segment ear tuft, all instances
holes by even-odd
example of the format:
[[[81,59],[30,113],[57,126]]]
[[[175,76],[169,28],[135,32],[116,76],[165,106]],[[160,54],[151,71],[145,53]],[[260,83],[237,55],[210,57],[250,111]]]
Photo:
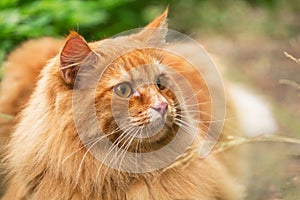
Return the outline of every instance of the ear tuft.
[[[158,17],[146,26],[148,28],[167,28],[167,20],[168,12],[168,8],[166,8],[166,10]]]
[[[164,44],[167,33],[167,26],[168,26],[167,22],[168,8],[163,12],[163,14],[158,17],[146,26],[142,31],[137,34],[138,39],[144,42],[146,46],[151,47],[149,46],[154,46],[156,47]]]
[[[71,31],[69,35],[66,40],[65,44],[61,51],[60,56],[60,67],[63,79],[68,84],[74,84],[78,69],[84,60],[92,50],[90,48],[84,38],[74,31]]]

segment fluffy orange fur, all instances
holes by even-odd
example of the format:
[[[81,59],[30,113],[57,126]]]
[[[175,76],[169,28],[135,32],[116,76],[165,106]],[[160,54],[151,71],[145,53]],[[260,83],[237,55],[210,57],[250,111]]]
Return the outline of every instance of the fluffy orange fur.
[[[3,70],[4,76],[1,83],[0,93],[1,91],[0,100],[0,113],[9,114],[7,115],[16,116],[23,107],[27,104],[28,100],[34,89],[39,74],[42,68],[46,65],[48,60],[56,55],[63,44],[63,41],[51,38],[42,38],[28,41],[22,45],[17,49],[10,54],[6,60],[3,65]],[[1,137],[0,139],[2,147],[5,144],[12,131],[14,126],[18,120],[16,119],[10,119],[0,118],[0,125],[1,127],[0,132]]]
[[[203,90],[196,95],[199,102],[209,102],[210,98],[209,92],[203,77],[195,76],[195,71],[186,62],[172,54],[142,49],[145,42],[154,42],[161,39],[161,33],[155,31],[155,28],[165,27],[167,11],[147,26],[154,29],[150,32],[144,30],[136,35],[105,40],[92,43],[86,43],[83,38],[76,33],[71,33],[62,46],[62,41],[46,38],[25,43],[22,47],[11,54],[6,65],[6,76],[1,85],[1,96],[0,107],[4,109],[0,112],[15,115],[19,113],[23,104],[27,105],[19,115],[15,129],[10,138],[6,159],[9,176],[9,184],[4,199],[125,199],[223,199],[233,200],[241,198],[242,192],[220,159],[213,154],[202,160],[198,154],[199,143],[205,134],[210,121],[211,104],[200,104],[199,109],[208,115],[200,115],[203,122],[199,124],[201,131],[191,146],[172,164],[165,168],[146,173],[134,173],[119,171],[103,165],[89,153],[80,140],[73,118],[72,101],[74,82],[78,69],[88,63],[92,66],[99,67],[99,63],[106,63],[129,47],[134,46],[139,49],[123,56],[114,61],[105,73],[96,90],[96,98],[95,102],[99,125],[108,132],[113,131],[112,122],[108,122],[111,112],[106,107],[110,102],[112,91],[109,84],[115,85],[121,73],[114,66],[126,66],[125,72],[139,65],[147,64],[154,65],[154,58],[171,67],[190,80],[194,89],[200,85]],[[1,134],[9,136],[15,121],[4,127],[1,123]],[[82,97],[82,110],[86,109],[85,100],[93,97],[87,95]],[[133,112],[140,108],[136,101],[129,105]],[[44,67],[44,63],[55,54],[59,54]],[[88,113],[82,112],[82,119],[89,119]],[[172,95],[164,95],[169,102],[173,100]],[[15,84],[20,85],[9,90],[8,87]],[[35,81],[40,72],[38,83]],[[145,99],[152,99],[145,94]],[[35,49],[40,53],[32,53]],[[87,83],[83,83],[84,88]]]

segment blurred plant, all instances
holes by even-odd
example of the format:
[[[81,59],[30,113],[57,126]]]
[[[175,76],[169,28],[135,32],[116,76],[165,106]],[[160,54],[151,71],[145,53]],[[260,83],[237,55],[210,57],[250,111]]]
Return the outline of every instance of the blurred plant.
[[[76,30],[88,40],[95,40],[105,36],[109,36],[125,30],[143,25],[152,18],[163,10],[167,5],[167,1],[163,1],[155,0],[150,2],[146,1],[124,0],[116,0],[112,1],[108,0],[91,1],[75,0],[70,1],[58,0],[47,1],[49,0],[30,1],[12,0],[0,0],[0,38],[1,42],[0,57],[0,64],[8,52],[16,45],[25,40],[31,38],[46,36],[62,37],[68,34],[69,30]]]
[[[14,116],[2,113],[0,113],[0,118],[9,119],[9,120],[14,119]]]
[[[150,1],[144,0],[90,0],[86,1],[82,0],[30,0],[26,1],[18,0],[0,0],[0,64],[7,54],[15,46],[26,39],[44,36],[62,37],[68,34],[69,30],[76,30],[88,40],[98,40],[129,29],[139,27],[144,25],[158,15],[170,4],[170,27],[186,33],[190,33],[196,31],[211,33],[233,34],[242,33],[266,33],[271,36],[288,37],[297,32],[300,27],[295,26],[300,7],[300,1],[296,0],[290,0],[288,4],[283,0],[242,0],[238,1],[232,0],[223,1],[215,0],[181,0],[177,1],[167,0],[154,0]]]
[[[299,91],[300,93],[300,84],[297,83],[297,82],[286,79],[282,79],[278,82],[281,84],[287,85],[292,87]],[[298,64],[300,64],[300,58],[296,58],[290,54],[286,52],[284,52],[285,56],[290,59],[292,60]],[[300,97],[300,94],[299,95]]]
[[[234,36],[241,33],[244,34],[263,34],[276,37],[291,37],[298,33],[299,28],[298,23],[299,12],[295,8],[300,8],[300,1],[296,0],[290,0],[288,4],[285,0],[239,0],[241,1],[231,0],[222,1],[214,0],[204,0],[200,1],[192,0],[188,0],[184,1],[177,1],[172,13],[183,15],[176,20],[177,28],[181,31],[189,30],[190,31],[200,30],[207,34],[214,33],[229,35]]]

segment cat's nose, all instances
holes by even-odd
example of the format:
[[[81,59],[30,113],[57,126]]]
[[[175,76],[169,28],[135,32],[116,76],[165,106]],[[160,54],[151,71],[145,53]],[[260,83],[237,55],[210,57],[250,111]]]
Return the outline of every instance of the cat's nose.
[[[166,112],[168,107],[168,103],[167,102],[163,102],[153,107],[153,109],[160,113],[163,117],[164,116]]]

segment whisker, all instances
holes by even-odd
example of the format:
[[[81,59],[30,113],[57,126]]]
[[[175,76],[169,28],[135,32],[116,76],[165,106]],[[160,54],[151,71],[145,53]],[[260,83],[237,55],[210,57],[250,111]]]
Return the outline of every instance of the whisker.
[[[133,129],[133,132],[135,127],[130,127],[128,128],[122,132],[120,136],[113,142],[112,146],[111,146],[106,154],[106,155],[103,161],[104,162],[112,151],[120,144],[125,137],[123,136],[126,136],[127,133],[130,132],[128,133],[132,132]]]
[[[190,128],[190,130],[186,129],[189,130],[186,132],[188,132],[195,129],[195,128],[199,128],[197,127],[192,127],[191,125],[184,121],[177,118],[175,118],[175,123],[181,127],[184,128],[185,127]]]
[[[84,148],[86,148],[86,144],[87,145],[91,144],[100,137],[103,137],[101,136],[94,138],[89,138],[91,139],[87,140],[89,142],[85,142],[84,145],[74,151],[65,158],[61,163],[62,166],[64,163],[65,162],[69,159],[75,154],[79,151]],[[113,134],[113,133],[109,134],[106,134],[107,136]]]
[[[199,120],[194,119],[190,119],[189,117],[183,115],[177,114],[176,113],[176,117],[179,116],[181,118],[186,119],[197,122],[203,122],[207,123],[207,122],[211,123],[215,123],[224,122],[227,120],[230,120],[230,118],[225,119],[213,120],[207,120],[209,121],[199,119]]]
[[[129,148],[132,142],[140,131],[142,129],[138,128],[136,132],[135,131],[134,135],[133,135],[128,138],[132,137],[131,138],[125,147],[124,151],[122,151],[124,152],[120,154],[119,158],[121,158],[120,161],[119,165],[119,169],[120,169],[123,161],[126,155],[127,151]]]
[[[183,114],[188,113],[186,114],[199,112],[201,117],[201,114],[205,115],[203,116],[207,116],[213,119],[214,119],[214,118],[211,113],[208,113],[204,111],[199,110],[197,111],[191,111],[185,110],[187,111],[181,110],[180,113],[179,113],[180,112],[176,112],[176,117],[178,115],[179,116],[183,116],[180,114],[181,113]]]
[[[179,102],[175,102],[178,104],[174,107],[178,108],[176,107],[192,107],[193,106],[194,107],[200,105],[205,105],[211,103],[211,101],[207,101],[205,102],[201,102],[194,104],[186,104],[183,106],[184,105],[179,105]]]
[[[202,88],[200,89],[192,95],[186,98],[188,99],[185,99],[185,103],[186,103],[191,100],[191,99],[197,95],[201,92],[203,92],[203,89]]]
[[[80,174],[81,169],[85,158],[86,158],[87,155],[94,146],[100,141],[104,138],[108,136],[106,135],[102,135],[104,136],[101,136],[88,148],[83,157],[80,163],[79,167],[77,171],[77,175],[76,178],[77,182],[78,182]],[[113,134],[115,131],[112,133]]]
[[[108,166],[114,165],[118,160],[121,156],[123,154],[118,155],[121,150],[123,149],[126,154],[126,151],[122,148],[124,148],[124,145],[128,145],[127,141],[130,139],[130,134],[136,130],[134,129],[133,129],[129,132],[123,132],[125,133],[124,136],[128,136],[127,138],[122,136],[121,140],[117,144],[113,146],[112,150],[118,147],[118,144],[124,139],[125,139],[124,143],[121,146],[117,151],[118,152],[115,152],[113,156],[109,162]],[[103,173],[106,174],[108,169]],[[108,155],[113,151],[111,151],[106,155]]]
[[[119,144],[125,137],[124,136],[129,133],[133,132],[135,127],[129,126],[129,128],[122,133],[114,142],[110,148],[109,148],[107,153],[102,162],[102,165],[100,165],[97,171],[97,173],[96,177],[98,177],[99,174],[101,169],[102,169],[103,165],[103,164],[106,160],[108,157],[112,152]],[[109,167],[115,155],[114,155],[112,159],[110,161],[108,165],[108,166]],[[106,174],[108,169],[109,168],[107,168],[105,172],[103,173]],[[126,142],[125,140],[125,142],[121,147],[122,149],[122,147]]]

